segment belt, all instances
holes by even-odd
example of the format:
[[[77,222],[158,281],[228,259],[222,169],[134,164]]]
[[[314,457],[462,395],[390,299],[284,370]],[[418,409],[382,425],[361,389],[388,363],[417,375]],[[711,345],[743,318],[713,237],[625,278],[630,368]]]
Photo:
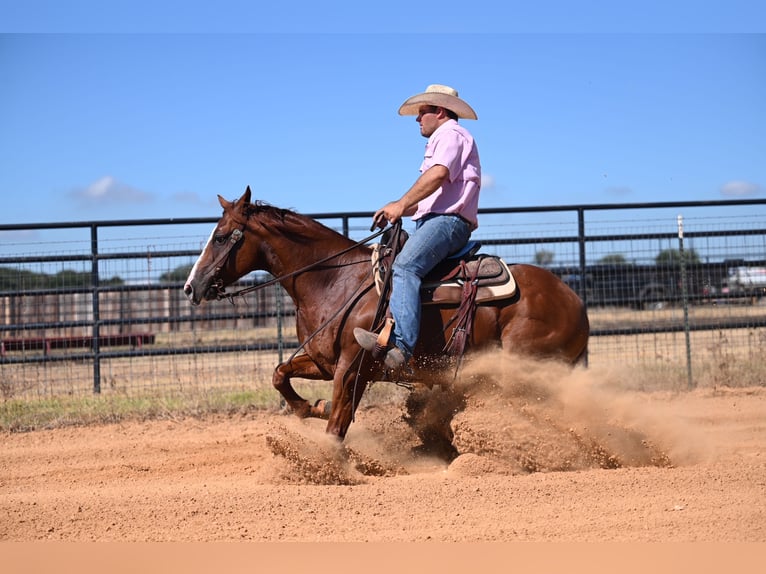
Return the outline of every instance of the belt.
[[[446,216],[458,218],[464,222],[472,228],[473,228],[473,224],[471,222],[461,215],[456,213],[437,213],[433,212],[423,216],[423,217],[415,221],[425,221],[432,218],[442,216]]]
[[[472,227],[473,225],[471,222],[461,215],[456,213],[446,213],[444,214],[439,214],[442,215],[456,217],[460,219],[467,224]]]

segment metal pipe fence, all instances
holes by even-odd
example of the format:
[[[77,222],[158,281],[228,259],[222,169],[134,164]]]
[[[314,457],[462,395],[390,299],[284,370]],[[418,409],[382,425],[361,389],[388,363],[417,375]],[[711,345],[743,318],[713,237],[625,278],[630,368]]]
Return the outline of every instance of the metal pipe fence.
[[[224,300],[193,308],[182,294],[183,277],[198,255],[217,217],[0,225],[0,392],[5,398],[44,397],[60,394],[105,393],[167,393],[250,388],[255,384],[269,384],[274,365],[297,347],[293,304],[278,285],[252,293],[234,305]],[[684,388],[704,384],[764,384],[760,358],[766,343],[766,219],[765,200],[728,201],[481,209],[479,228],[473,237],[483,243],[483,252],[499,255],[509,263],[534,263],[547,266],[574,288],[587,304],[593,330],[588,358],[589,366],[636,366],[636,385]],[[357,241],[367,236],[372,212],[315,214],[311,216]],[[240,286],[265,281],[269,276],[257,271],[240,280]]]

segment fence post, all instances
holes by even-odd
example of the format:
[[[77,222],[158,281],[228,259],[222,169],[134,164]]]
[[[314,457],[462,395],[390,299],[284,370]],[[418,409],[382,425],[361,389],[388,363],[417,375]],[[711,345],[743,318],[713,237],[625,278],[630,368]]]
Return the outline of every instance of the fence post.
[[[688,298],[687,279],[684,246],[683,216],[679,214],[677,218],[679,246],[680,272],[681,289],[682,293],[683,321],[684,326],[687,370],[687,386],[690,391],[694,387],[693,383],[691,357],[690,332],[688,310]]]
[[[587,313],[588,304],[587,289],[587,278],[586,274],[587,270],[586,259],[586,247],[585,232],[584,209],[581,207],[577,209],[578,221],[578,251],[579,249],[580,291],[581,297]],[[588,351],[586,346],[584,361],[584,365],[588,367]]]
[[[96,224],[91,224],[91,277],[92,299],[92,315],[93,313],[92,334],[93,368],[93,392],[99,395],[101,390],[100,383],[100,331],[99,276],[98,243],[98,229]]]

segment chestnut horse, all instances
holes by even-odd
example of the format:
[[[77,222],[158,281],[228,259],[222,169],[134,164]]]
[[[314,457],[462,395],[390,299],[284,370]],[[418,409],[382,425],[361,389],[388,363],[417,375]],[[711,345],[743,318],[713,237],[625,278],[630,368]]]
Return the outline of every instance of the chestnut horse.
[[[327,432],[342,439],[346,434],[367,384],[382,377],[385,367],[361,350],[353,335],[354,327],[372,328],[379,299],[371,272],[371,247],[357,243],[306,216],[260,203],[250,204],[251,192],[249,186],[241,197],[232,203],[218,195],[223,214],[185,282],[184,291],[192,304],[221,297],[225,287],[253,270],[265,270],[276,278],[295,303],[297,336],[303,350],[275,368],[272,383],[298,417],[327,417]],[[477,308],[469,345],[474,350],[501,345],[504,350],[545,358],[554,358],[574,364],[584,356],[589,336],[589,324],[583,303],[575,293],[551,272],[535,266],[520,264],[509,266],[517,283],[516,294],[510,298],[481,304]],[[445,375],[442,357],[445,343],[450,337],[455,308],[424,307],[419,341],[411,365],[413,380],[433,381],[436,374],[434,364],[441,364],[441,374]],[[314,406],[297,394],[290,382],[292,377],[334,381],[329,415],[322,400]]]

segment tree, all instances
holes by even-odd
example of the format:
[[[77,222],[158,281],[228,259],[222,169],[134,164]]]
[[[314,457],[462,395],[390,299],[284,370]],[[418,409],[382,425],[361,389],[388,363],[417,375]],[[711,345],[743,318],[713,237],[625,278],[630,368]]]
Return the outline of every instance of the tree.
[[[162,274],[159,278],[160,283],[167,283],[174,282],[185,281],[189,275],[194,264],[189,264],[187,265],[180,266],[173,270]]]
[[[622,265],[627,263],[626,258],[621,254],[609,254],[599,259],[598,262],[599,264],[610,265]]]
[[[540,250],[535,253],[534,260],[536,264],[542,266],[546,266],[551,264],[553,262],[555,255],[553,252],[546,250]]]
[[[0,291],[18,291],[42,289],[82,288],[91,286],[92,277],[90,271],[77,271],[70,269],[61,270],[54,275],[9,267],[0,267]],[[118,276],[113,276],[111,279],[100,279],[100,285],[121,285],[125,282]]]
[[[681,252],[677,249],[664,249],[655,258],[656,265],[673,266],[680,265],[681,261]],[[683,262],[687,265],[700,263],[700,258],[694,249],[689,249],[683,251]]]

